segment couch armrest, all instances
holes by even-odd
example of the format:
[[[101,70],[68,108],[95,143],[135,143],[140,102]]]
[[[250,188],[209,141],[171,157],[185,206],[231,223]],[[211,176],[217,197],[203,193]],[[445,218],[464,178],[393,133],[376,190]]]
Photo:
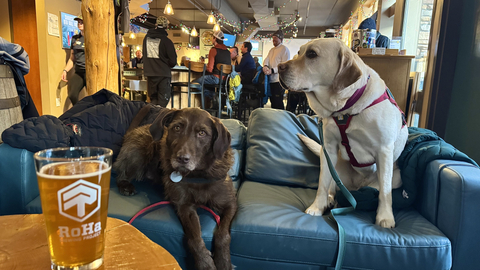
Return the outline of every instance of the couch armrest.
[[[480,240],[480,232],[478,228],[480,221],[480,168],[466,162],[445,160],[437,160],[429,163],[425,172],[423,184],[419,198],[417,203],[417,207],[421,214],[438,227],[452,242],[453,264],[452,269],[472,269],[480,266],[480,258],[477,247]]]
[[[14,148],[4,143],[0,145],[0,215],[13,214],[19,214],[26,213],[26,205],[39,195],[38,187],[33,156],[33,152],[23,149]]]

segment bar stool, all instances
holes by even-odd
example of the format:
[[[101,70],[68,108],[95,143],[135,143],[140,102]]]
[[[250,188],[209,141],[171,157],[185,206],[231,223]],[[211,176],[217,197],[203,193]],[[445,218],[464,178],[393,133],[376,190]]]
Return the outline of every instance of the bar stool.
[[[222,105],[222,98],[221,100],[222,94],[222,88],[224,88],[227,82],[227,79],[224,80],[223,77],[229,75],[232,71],[232,67],[231,65],[223,64],[217,64],[217,69],[220,70],[220,76],[218,84],[209,84],[204,85],[204,87],[209,88],[214,88],[216,92],[217,90],[218,92],[218,112],[217,117],[221,119]],[[228,93],[226,93],[226,98],[228,98]]]
[[[195,62],[189,61],[188,64],[189,69],[188,84],[188,107],[191,107],[191,95],[195,95],[200,94],[201,96],[201,103],[202,109],[205,109],[204,94],[204,84],[203,79],[201,84],[197,83],[191,83],[191,77],[192,73],[197,73],[202,76],[205,76],[206,66],[204,63],[199,62]]]

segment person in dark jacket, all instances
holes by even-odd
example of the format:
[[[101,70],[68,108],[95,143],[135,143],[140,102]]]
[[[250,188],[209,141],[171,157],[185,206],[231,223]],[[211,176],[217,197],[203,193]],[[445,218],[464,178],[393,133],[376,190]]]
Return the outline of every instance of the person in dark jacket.
[[[203,80],[204,84],[219,84],[220,72],[217,68],[217,64],[221,63],[222,64],[231,65],[231,57],[230,52],[224,44],[223,42],[224,38],[224,35],[222,31],[215,31],[212,37],[214,47],[211,48],[208,55],[208,62],[206,71],[211,74],[200,77],[192,82],[201,84]],[[204,89],[204,95],[210,99],[214,97],[214,92],[208,89]]]
[[[168,27],[168,21],[166,17],[161,16],[156,19],[155,28],[148,31],[143,42],[143,51],[144,55],[143,59],[144,67],[144,74],[147,78],[147,92],[152,104],[159,105],[166,108],[171,96],[171,68],[175,66],[177,62],[177,55],[172,41],[167,37],[168,35],[165,29]]]
[[[138,68],[137,64],[143,64],[143,58],[142,51],[138,50],[136,52],[136,57],[132,59],[132,68]]]
[[[390,39],[386,36],[382,35],[377,29],[376,34],[375,48],[376,47],[382,47],[389,48],[390,46]],[[376,25],[375,21],[371,18],[368,18],[363,21],[360,24],[358,28],[359,29],[375,29],[376,31]]]
[[[78,24],[78,28],[81,32],[77,35],[74,35],[71,40],[71,49],[70,56],[64,69],[62,72],[62,76],[61,79],[67,83],[67,75],[70,70],[75,66],[75,73],[70,79],[68,85],[68,96],[73,106],[78,102],[78,98],[81,91],[86,85],[85,51],[84,32],[83,17],[80,15],[74,19]]]
[[[240,64],[235,66],[235,70],[236,72],[240,72],[241,79],[241,83],[244,84],[252,84],[253,77],[255,76],[256,72],[256,67],[255,62],[252,56],[251,57],[252,44],[249,42],[244,42],[241,48],[242,56]]]

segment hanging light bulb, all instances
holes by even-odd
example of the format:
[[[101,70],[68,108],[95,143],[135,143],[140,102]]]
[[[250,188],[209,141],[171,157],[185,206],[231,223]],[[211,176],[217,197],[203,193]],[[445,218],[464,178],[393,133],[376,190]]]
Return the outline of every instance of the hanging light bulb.
[[[220,31],[221,30],[219,25],[220,24],[216,23],[213,28],[213,31]]]
[[[174,11],[172,6],[170,2],[169,0],[165,7],[164,12],[164,14],[169,15],[174,15]]]
[[[211,14],[208,16],[207,23],[208,24],[216,24],[216,22],[215,18],[213,14]]]
[[[191,36],[193,37],[197,37],[198,35],[198,33],[195,27],[195,10],[194,13],[194,24],[193,28],[190,33]]]
[[[132,39],[136,39],[136,37],[135,33],[132,32],[132,34],[131,32],[129,38]]]
[[[192,37],[197,37],[198,35],[198,33],[195,27],[195,25],[191,31],[191,33],[190,33]]]

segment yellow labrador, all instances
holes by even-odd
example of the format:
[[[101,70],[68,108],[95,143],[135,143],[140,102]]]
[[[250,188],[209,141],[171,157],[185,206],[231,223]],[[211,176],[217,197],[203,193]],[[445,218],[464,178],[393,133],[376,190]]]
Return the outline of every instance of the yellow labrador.
[[[408,130],[405,124],[403,113],[386,91],[386,85],[376,72],[368,66],[339,39],[315,39],[302,46],[296,58],[279,65],[280,80],[286,89],[305,92],[311,107],[322,119],[323,123],[324,146],[337,170],[342,181],[349,190],[355,190],[364,186],[378,184],[379,194],[379,202],[376,218],[376,224],[386,228],[393,228],[395,224],[392,208],[392,189],[401,186],[400,172],[395,162],[404,148],[408,135]],[[320,145],[304,136],[300,136],[303,142],[321,158],[321,169],[317,194],[314,202],[305,212],[311,215],[321,215],[332,205],[335,186]]]

